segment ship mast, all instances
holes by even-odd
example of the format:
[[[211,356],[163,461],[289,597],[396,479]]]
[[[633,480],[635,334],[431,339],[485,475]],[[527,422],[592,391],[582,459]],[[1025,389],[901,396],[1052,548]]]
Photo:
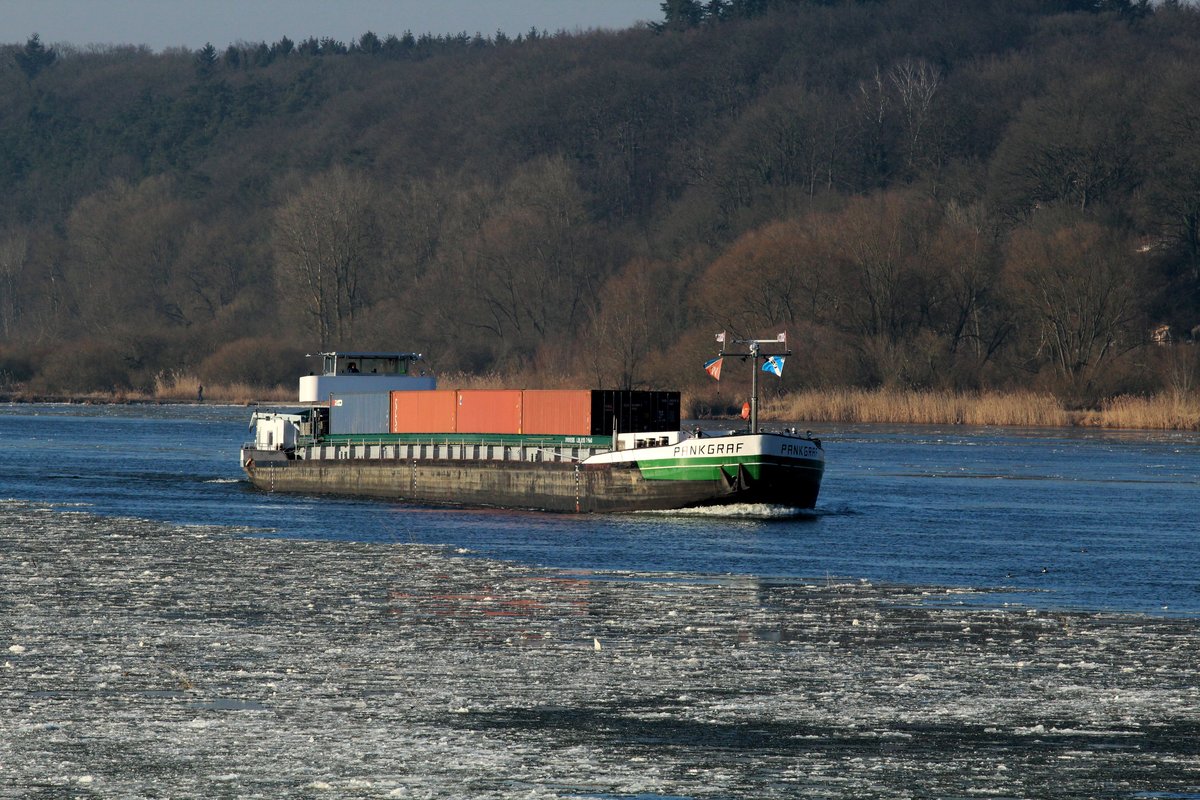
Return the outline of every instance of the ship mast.
[[[748,345],[748,353],[726,351],[723,346],[718,356],[723,357],[735,357],[743,359],[750,359],[751,365],[750,426],[750,434],[758,434],[758,374],[760,367],[760,361],[772,356],[791,356],[791,350],[786,348],[786,331],[782,332],[774,339],[752,339],[726,338],[726,334],[722,333],[718,338],[723,344]],[[782,352],[761,353],[761,345],[781,343],[785,348]]]

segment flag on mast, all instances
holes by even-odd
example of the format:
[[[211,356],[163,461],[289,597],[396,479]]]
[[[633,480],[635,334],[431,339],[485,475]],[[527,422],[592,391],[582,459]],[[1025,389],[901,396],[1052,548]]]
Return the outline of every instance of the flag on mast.
[[[762,371],[769,372],[781,378],[785,360],[785,356],[768,356],[765,360],[762,366]]]
[[[723,360],[723,358],[718,357],[705,363],[704,368],[714,379],[719,381]]]
[[[724,344],[726,340],[726,332],[722,331],[721,333],[717,334],[715,338],[718,343]]]

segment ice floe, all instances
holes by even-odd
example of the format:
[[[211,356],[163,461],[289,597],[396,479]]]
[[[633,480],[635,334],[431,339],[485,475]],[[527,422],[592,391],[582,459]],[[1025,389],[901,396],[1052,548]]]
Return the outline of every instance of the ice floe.
[[[0,694],[0,797],[74,796],[202,798],[215,796],[641,798],[927,797],[940,796],[1075,797],[1187,796],[1200,782],[1200,677],[1196,620],[947,605],[944,590],[867,583],[628,573],[571,574],[459,555],[448,549],[407,544],[278,541],[233,532],[60,512],[18,501],[0,507],[0,634],[8,649]]]

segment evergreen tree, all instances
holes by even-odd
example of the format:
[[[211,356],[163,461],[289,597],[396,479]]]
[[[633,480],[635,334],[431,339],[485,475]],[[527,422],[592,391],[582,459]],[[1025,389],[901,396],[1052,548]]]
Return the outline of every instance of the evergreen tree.
[[[371,31],[368,31],[361,36],[356,48],[363,53],[372,55],[378,53],[382,48],[382,43],[376,34]]]
[[[728,8],[728,16],[736,18],[750,18],[759,16],[766,12],[768,5],[767,0],[730,0]]]
[[[664,21],[661,27],[674,30],[680,30],[697,26],[704,19],[704,7],[701,0],[663,0],[661,7],[664,17]]]
[[[320,41],[320,50],[322,55],[343,55],[347,53],[348,49],[347,45],[339,40],[329,37],[323,37]]]
[[[707,22],[718,22],[722,20],[727,16],[728,10],[728,5],[726,0],[709,0],[704,7],[704,16]]]
[[[17,52],[15,56],[18,65],[25,74],[31,80],[41,71],[55,62],[58,55],[52,50],[46,49],[41,43],[39,34],[34,33],[27,41],[23,50]]]
[[[206,45],[197,51],[194,61],[197,76],[201,78],[205,78],[211,75],[214,71],[217,60],[217,53],[214,46],[210,43],[206,43]]]

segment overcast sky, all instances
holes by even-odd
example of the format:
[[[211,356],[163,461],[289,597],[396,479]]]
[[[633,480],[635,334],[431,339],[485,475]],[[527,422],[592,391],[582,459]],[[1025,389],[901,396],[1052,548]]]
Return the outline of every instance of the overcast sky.
[[[294,41],[329,36],[348,43],[369,30],[382,37],[411,30],[418,35],[462,32],[492,34],[501,29],[510,37],[534,27],[549,31],[601,28],[624,29],[638,22],[661,19],[661,0],[0,0],[0,44],[24,43],[32,33],[38,33],[44,43],[147,45],[155,50],[181,46],[194,50],[209,42],[220,49],[238,40],[275,42],[285,35]]]

